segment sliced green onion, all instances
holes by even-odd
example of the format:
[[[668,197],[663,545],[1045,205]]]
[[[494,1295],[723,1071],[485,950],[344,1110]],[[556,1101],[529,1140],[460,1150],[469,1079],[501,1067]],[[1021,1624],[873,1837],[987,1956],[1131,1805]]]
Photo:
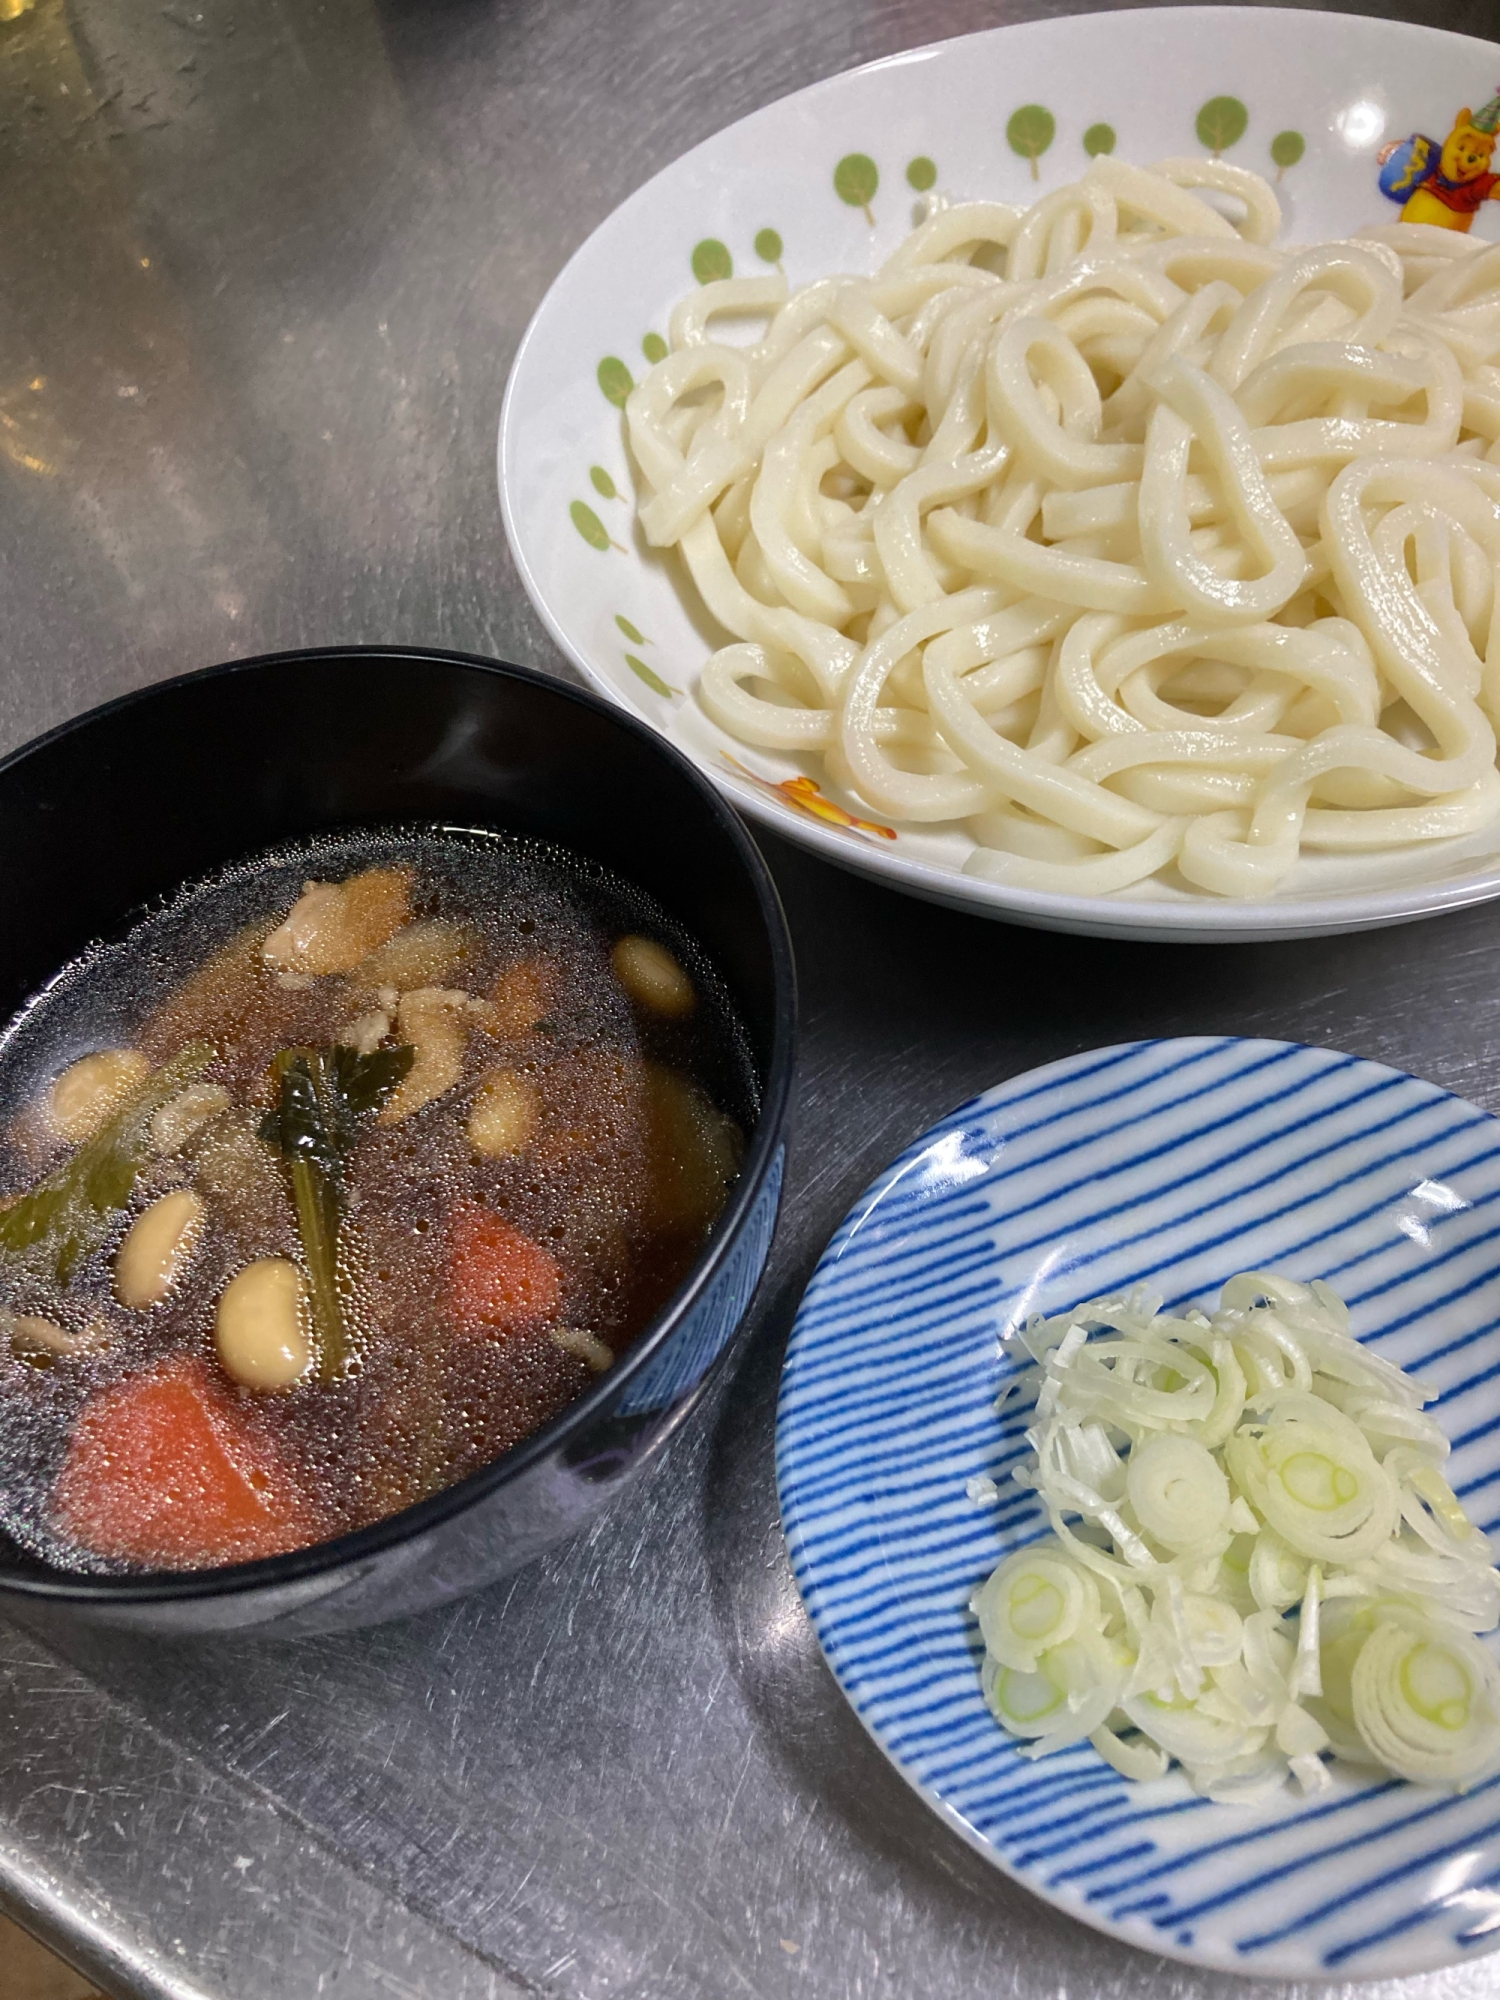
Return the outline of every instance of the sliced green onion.
[[[985,1643],[984,1688],[997,1719],[1039,1756],[1087,1738],[1112,1767],[1138,1782],[1160,1777],[1176,1759],[1200,1794],[1225,1803],[1258,1801],[1290,1780],[1306,1794],[1326,1787],[1328,1754],[1459,1786],[1500,1765],[1500,1670],[1473,1635],[1500,1627],[1500,1571],[1440,1470],[1449,1445],[1424,1407],[1434,1392],[1355,1340],[1344,1305],[1326,1285],[1249,1272],[1225,1285],[1217,1311],[1162,1315],[1158,1298],[1140,1289],[1029,1323],[1012,1338],[1032,1359],[1014,1381],[1036,1397],[1028,1460],[1011,1475],[1044,1503],[1053,1534],[1006,1559],[972,1599]]]
[[[983,1682],[986,1698],[1000,1721],[1013,1733],[1033,1740],[1027,1755],[1047,1755],[1089,1736],[1114,1710],[1123,1683],[1124,1664],[1100,1633],[1091,1633],[1057,1644],[1038,1656],[1036,1670],[1028,1672],[987,1661]]]
[[[1165,1751],[1145,1737],[1136,1733],[1128,1742],[1106,1724],[1090,1733],[1089,1742],[1122,1775],[1136,1782],[1150,1782],[1165,1776],[1171,1762]]]
[[[1500,1669],[1472,1636],[1449,1628],[1420,1628],[1385,1618],[1374,1625],[1355,1659],[1350,1683],[1355,1727],[1377,1760],[1399,1775],[1416,1781],[1468,1786],[1486,1774],[1500,1758]]]
[[[1199,1705],[1178,1695],[1167,1701],[1152,1692],[1126,1698],[1121,1707],[1133,1723],[1170,1755],[1190,1765],[1226,1761],[1260,1748],[1266,1732],[1228,1722],[1203,1711]]]
[[[1001,1564],[974,1597],[971,1604],[990,1654],[1006,1668],[1034,1675],[1040,1653],[1071,1638],[1085,1619],[1098,1624],[1099,1592],[1091,1577],[1070,1561],[1059,1544],[1054,1542],[1026,1549]]]
[[[1258,1608],[1282,1612],[1297,1602],[1303,1595],[1308,1571],[1306,1562],[1284,1542],[1274,1530],[1267,1528],[1257,1536],[1249,1567],[1250,1588]]]
[[[1127,1493],[1137,1520],[1147,1534],[1176,1552],[1199,1544],[1222,1530],[1230,1507],[1229,1485],[1223,1470],[1206,1447],[1192,1438],[1165,1432],[1146,1438],[1131,1452],[1126,1475]]]
[[[1251,1504],[1293,1549],[1310,1560],[1351,1564],[1371,1555],[1391,1536],[1399,1516],[1396,1489],[1355,1424],[1317,1398],[1297,1396],[1277,1400],[1270,1423],[1243,1426],[1225,1448],[1229,1471]]]

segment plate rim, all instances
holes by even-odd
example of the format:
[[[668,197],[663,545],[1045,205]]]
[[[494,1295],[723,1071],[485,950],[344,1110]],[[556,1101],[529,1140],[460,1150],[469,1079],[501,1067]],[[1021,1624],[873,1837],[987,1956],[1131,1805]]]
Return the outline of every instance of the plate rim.
[[[1391,1967],[1327,1968],[1265,1960],[1259,1964],[1199,1945],[1180,1946],[1170,1933],[1153,1931],[1141,1917],[1119,1923],[1082,1899],[1070,1885],[1048,1886],[1012,1865],[1001,1847],[973,1826],[886,1742],[856,1695],[857,1676],[845,1674],[835,1633],[838,1609],[824,1602],[809,1573],[806,1534],[790,1491],[792,1438],[800,1420],[785,1409],[788,1375],[803,1316],[834,1247],[852,1218],[872,1214],[905,1168],[943,1131],[973,1112],[988,1113],[1003,1102],[1002,1094],[1163,1046],[1185,1051],[1235,1047],[1307,1052],[1344,1061],[1458,1105],[1478,1122],[1494,1121],[1494,1114],[1441,1084],[1394,1065],[1319,1043],[1296,1042],[1281,1037],[1207,1034],[1144,1036],[1083,1049],[1027,1068],[967,1096],[928,1123],[851,1198],[830,1233],[798,1300],[778,1380],[774,1462],[778,1514],[792,1576],[822,1657],[845,1702],[886,1761],[909,1789],[978,1855],[1032,1897],[1091,1929],[1154,1957],[1247,1979],[1335,1984],[1429,1977],[1491,1958],[1500,1967],[1500,1938],[1462,1959],[1449,1953]]]
[[[1447,881],[1286,900],[1204,897],[1200,903],[1139,901],[1029,889],[990,882],[935,863],[862,848],[811,820],[773,805],[750,785],[680,743],[675,744],[744,816],[845,870],[904,893],[998,921],[1148,942],[1261,942],[1395,926],[1500,898],[1500,855],[1483,870]],[[1192,20],[1200,26],[1276,22],[1288,27],[1314,19],[1347,22],[1408,43],[1439,41],[1493,56],[1497,44],[1452,29],[1329,8],[1204,4],[1106,8],[1001,23],[889,53],[798,87],[724,124],[660,167],[605,214],[554,274],[526,325],[508,371],[497,428],[496,475],[500,513],[508,547],[527,598],[555,644],[591,688],[676,743],[656,717],[636,707],[570,638],[537,579],[524,542],[508,467],[514,443],[521,388],[555,297],[604,234],[643,205],[663,181],[740,129],[774,110],[840,90],[856,79],[928,60],[957,46],[1008,38],[1077,34],[1087,22],[1107,19],[1135,25]]]

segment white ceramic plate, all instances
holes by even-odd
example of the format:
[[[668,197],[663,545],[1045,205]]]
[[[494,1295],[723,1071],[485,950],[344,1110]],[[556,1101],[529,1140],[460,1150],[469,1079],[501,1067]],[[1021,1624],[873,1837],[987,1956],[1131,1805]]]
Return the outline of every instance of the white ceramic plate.
[[[1176,1771],[1149,1785],[1130,1785],[1086,1744],[1031,1762],[992,1718],[980,1694],[980,1641],[967,1599],[1001,1558],[1047,1530],[1040,1502],[1008,1476],[1025,1454],[1032,1399],[997,1416],[994,1395],[1014,1366],[996,1341],[1004,1328],[1143,1281],[1176,1305],[1213,1305],[1226,1278],[1249,1269],[1325,1278],[1348,1300],[1357,1337],[1438,1389],[1435,1411],[1454,1447],[1446,1473],[1477,1523],[1500,1529],[1500,1123],[1478,1108],[1402,1072],[1325,1049],[1230,1038],[1190,1038],[1090,1051],[1017,1078],[966,1104],[922,1136],[851,1206],[806,1288],[787,1351],[776,1430],[779,1501],[792,1564],[826,1657],[857,1714],[905,1778],[984,1857],[1078,1919],[1147,1949],[1218,1968],[1283,1979],[1383,1978],[1453,1968],[1427,2000],[1493,2000],[1500,1983],[1500,1880],[1500,1775],[1461,1796],[1335,1764],[1331,1789],[1305,1799],[1288,1790],[1256,1806],[1211,1805]],[[973,1479],[993,1479],[995,1498],[969,1499]]]
[[[1500,895],[1500,830],[1392,857],[1311,857],[1271,902],[1230,902],[1150,884],[1119,898],[1085,898],[1019,891],[964,876],[970,837],[949,828],[894,832],[845,809],[791,758],[744,747],[708,720],[691,693],[703,660],[719,642],[675,558],[650,551],[633,525],[632,476],[619,407],[697,273],[755,272],[778,260],[793,287],[834,271],[873,272],[915,224],[919,185],[962,197],[1027,201],[1079,175],[1106,128],[1120,157],[1139,162],[1221,144],[1227,159],[1278,176],[1289,236],[1307,240],[1343,235],[1399,213],[1379,191],[1377,153],[1415,130],[1442,138],[1460,107],[1484,104],[1500,84],[1500,53],[1492,44],[1435,30],[1344,15],[1215,6],[1084,15],[1001,28],[911,52],[826,81],[753,114],[689,152],[625,201],[571,259],[540,305],[516,358],[499,427],[501,512],[524,584],[553,636],[595,687],[658,726],[751,816],[837,863],[933,900],[1024,923],[1103,935],[1249,940],[1386,925]],[[1482,208],[1476,230],[1500,234],[1500,202]]]

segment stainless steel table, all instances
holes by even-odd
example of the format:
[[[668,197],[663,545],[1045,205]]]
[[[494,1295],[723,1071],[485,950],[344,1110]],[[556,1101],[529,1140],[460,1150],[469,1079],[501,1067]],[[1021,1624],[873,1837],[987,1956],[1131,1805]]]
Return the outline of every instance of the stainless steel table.
[[[1056,1915],[991,1871],[918,1806],[846,1709],[815,1647],[782,1553],[771,1468],[778,1360],[797,1295],[834,1221],[870,1174],[934,1116],[983,1085],[1067,1052],[1140,1034],[1225,1030],[1327,1043],[1408,1067],[1500,1110],[1500,910],[1355,939],[1215,951],[1121,946],[1027,934],[898,899],[761,837],[789,907],[805,986],[805,1048],[789,1201],[772,1268],[728,1382],[675,1441],[659,1473],[576,1546],[490,1593],[413,1624],[319,1641],[190,1648],[105,1636],[53,1652],[20,1626],[0,1626],[0,1898],[114,1992],[156,1996],[470,2000],[518,1994],[683,2000],[792,1995],[1206,2000],[1240,1988],[1113,1944]],[[509,358],[534,304],[571,249],[633,186],[730,118],[850,63],[1043,8],[962,0],[338,0],[44,0],[0,29],[0,748],[127,688],[238,653],[338,640],[429,641],[565,670],[522,597],[502,544],[493,487],[493,433]],[[1474,2000],[1500,1989],[1499,1961],[1400,1988],[1405,2000]],[[1494,32],[1493,0],[1453,0],[1444,25]]]

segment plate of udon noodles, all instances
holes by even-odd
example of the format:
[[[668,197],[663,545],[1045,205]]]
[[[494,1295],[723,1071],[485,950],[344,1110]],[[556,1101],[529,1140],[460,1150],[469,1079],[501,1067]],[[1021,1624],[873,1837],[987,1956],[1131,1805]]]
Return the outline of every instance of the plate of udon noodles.
[[[1500,162],[1500,54],[1491,44],[1411,25],[1279,9],[1206,7],[1115,12],[1006,27],[897,56],[768,105],[671,164],[600,224],[547,293],[517,354],[499,429],[501,511],[524,584],[556,640],[594,685],[651,720],[758,820],[831,860],[917,895],[1026,924],[1145,938],[1263,939],[1385,925],[1500,895]]]

